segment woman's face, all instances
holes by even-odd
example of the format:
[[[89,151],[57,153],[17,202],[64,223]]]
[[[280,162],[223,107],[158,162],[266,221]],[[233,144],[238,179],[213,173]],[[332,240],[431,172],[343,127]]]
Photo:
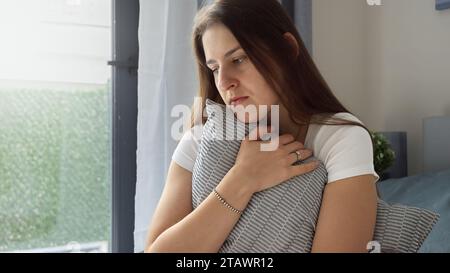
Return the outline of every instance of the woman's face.
[[[266,105],[270,111],[270,105],[277,105],[279,100],[277,95],[268,84],[247,56],[234,36],[226,26],[218,23],[211,26],[207,29],[202,38],[205,54],[206,63],[209,68],[213,72],[216,86],[223,100],[227,105],[231,105],[234,112],[239,113],[245,106],[254,105],[258,111],[261,105]],[[243,115],[236,115],[243,122],[254,122],[266,116],[251,116],[247,114]],[[243,96],[243,99],[236,101],[232,100]]]

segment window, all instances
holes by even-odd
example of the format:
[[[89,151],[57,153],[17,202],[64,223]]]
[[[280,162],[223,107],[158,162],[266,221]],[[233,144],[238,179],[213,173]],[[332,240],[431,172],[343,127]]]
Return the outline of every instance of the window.
[[[110,247],[111,217],[112,115],[111,68],[106,64],[111,57],[111,0],[16,0],[12,1],[0,1],[0,34],[2,38],[0,45],[0,159],[0,252],[21,251],[34,252],[64,252],[75,250],[90,252],[107,252]]]

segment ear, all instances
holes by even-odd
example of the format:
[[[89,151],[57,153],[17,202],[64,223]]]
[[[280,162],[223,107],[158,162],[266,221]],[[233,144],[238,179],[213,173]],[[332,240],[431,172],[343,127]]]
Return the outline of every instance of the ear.
[[[299,46],[297,41],[293,35],[289,32],[287,32],[283,34],[283,37],[286,39],[293,49],[295,54],[296,59],[297,58],[299,54]]]

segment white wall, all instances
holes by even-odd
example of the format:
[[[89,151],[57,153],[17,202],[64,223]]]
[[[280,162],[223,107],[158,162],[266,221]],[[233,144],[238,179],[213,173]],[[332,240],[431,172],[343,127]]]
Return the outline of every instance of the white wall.
[[[409,175],[420,173],[423,167],[422,134],[422,121],[426,116],[450,115],[450,10],[436,11],[434,7],[434,1],[412,0],[382,0],[382,6],[368,6],[364,0],[341,0],[337,1],[321,0],[313,0],[313,52],[316,63],[338,98],[370,128],[376,131],[406,131],[408,135],[408,163]]]

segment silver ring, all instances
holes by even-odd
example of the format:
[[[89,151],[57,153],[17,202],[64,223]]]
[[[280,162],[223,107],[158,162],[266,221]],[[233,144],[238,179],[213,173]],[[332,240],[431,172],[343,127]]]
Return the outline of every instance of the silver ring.
[[[297,161],[301,160],[301,155],[300,151],[295,151],[295,152],[297,156]]]

